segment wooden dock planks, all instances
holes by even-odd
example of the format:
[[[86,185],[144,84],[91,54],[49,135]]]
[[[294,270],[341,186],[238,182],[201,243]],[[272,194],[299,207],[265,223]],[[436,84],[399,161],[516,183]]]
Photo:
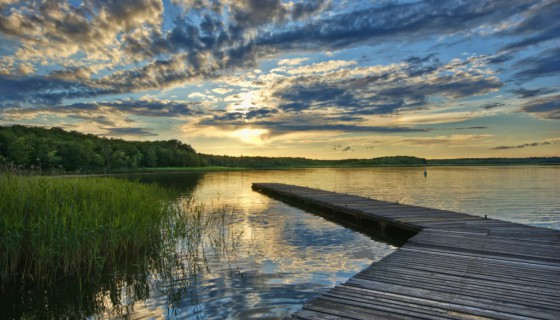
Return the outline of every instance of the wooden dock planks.
[[[361,197],[290,185],[269,183],[254,183],[253,188],[262,193],[315,207],[347,219],[365,219],[407,230],[418,232],[394,253],[373,264],[344,283],[305,303],[302,309],[293,315],[294,319],[537,319],[560,319],[560,231],[530,226],[454,212],[386,202]]]

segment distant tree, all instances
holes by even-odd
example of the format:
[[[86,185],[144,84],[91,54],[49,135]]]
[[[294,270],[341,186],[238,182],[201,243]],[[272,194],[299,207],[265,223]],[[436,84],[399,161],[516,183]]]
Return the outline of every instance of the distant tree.
[[[158,159],[156,154],[156,150],[152,147],[147,147],[146,149],[145,147],[144,159],[146,167],[156,167],[158,162]]]
[[[75,141],[66,141],[58,145],[58,152],[57,152],[61,159],[61,164],[66,170],[71,171],[76,171],[89,168],[89,156],[91,155],[83,144]]]
[[[18,137],[8,143],[8,155],[17,165],[26,166],[31,164],[31,150],[30,146],[26,142],[25,137]]]
[[[55,127],[48,129],[36,127],[17,126],[0,126],[0,161],[4,164],[13,163],[22,167],[39,167],[45,170],[54,170],[100,172],[118,169],[166,166],[200,166],[206,163],[191,146],[178,140],[156,141],[127,141],[119,139],[108,139],[89,134],[85,134],[75,131],[68,132],[60,128]]]

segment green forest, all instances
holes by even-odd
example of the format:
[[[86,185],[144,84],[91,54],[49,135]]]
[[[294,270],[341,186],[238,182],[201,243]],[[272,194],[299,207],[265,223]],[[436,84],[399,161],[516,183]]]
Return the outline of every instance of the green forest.
[[[560,164],[560,157],[504,158],[427,159],[408,156],[381,157],[365,159],[317,160],[298,157],[260,157],[212,155],[198,153],[189,145],[178,140],[154,141],[128,141],[120,139],[106,138],[74,131],[68,131],[55,127],[51,128],[16,126],[0,126],[0,168],[13,168],[50,173],[101,173],[143,170],[154,170],[160,168],[174,168],[211,167],[269,169],[274,168],[344,167],[394,166],[489,165],[527,165]]]
[[[177,140],[157,141],[127,141],[120,139],[111,139],[100,137],[90,134],[85,134],[74,131],[69,132],[56,127],[49,129],[16,125],[14,126],[0,126],[0,165],[6,166],[11,165],[26,169],[46,171],[53,171],[95,173],[113,171],[117,169],[129,169],[163,167],[195,167],[206,166],[206,162],[198,155],[192,147]]]

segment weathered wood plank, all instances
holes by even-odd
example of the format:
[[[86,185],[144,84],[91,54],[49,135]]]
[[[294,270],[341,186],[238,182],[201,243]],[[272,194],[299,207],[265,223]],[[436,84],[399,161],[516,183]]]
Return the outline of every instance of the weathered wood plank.
[[[418,233],[394,253],[373,264],[341,285],[304,304],[301,310],[294,314],[292,318],[325,320],[340,319],[560,319],[560,231],[541,228],[454,212],[394,203],[327,191],[280,184],[254,184],[253,189],[267,194],[313,206],[326,211],[331,215],[340,215],[340,219],[360,219],[403,230],[414,230]]]

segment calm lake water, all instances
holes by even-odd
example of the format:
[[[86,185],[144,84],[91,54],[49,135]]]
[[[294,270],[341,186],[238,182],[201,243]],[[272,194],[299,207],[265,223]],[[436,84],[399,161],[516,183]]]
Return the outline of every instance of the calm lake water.
[[[424,168],[309,169],[192,173],[154,174],[140,176],[141,181],[159,183],[174,187],[182,198],[191,195],[205,205],[206,211],[223,210],[227,212],[227,230],[222,230],[224,243],[217,252],[211,244],[205,245],[203,266],[196,276],[185,279],[185,275],[164,279],[156,273],[148,274],[142,282],[144,295],[131,295],[126,287],[122,289],[122,299],[126,314],[133,319],[280,319],[287,318],[307,300],[339,283],[344,281],[373,262],[381,259],[395,250],[394,246],[374,240],[363,234],[351,230],[253,191],[250,184],[254,182],[281,182],[370,197],[376,199],[456,211],[560,230],[560,167],[529,167],[444,167],[428,168],[428,175],[424,177]],[[116,315],[107,311],[90,318],[109,318]],[[65,288],[53,288],[52,292],[63,292]],[[98,300],[108,299],[99,293]]]

